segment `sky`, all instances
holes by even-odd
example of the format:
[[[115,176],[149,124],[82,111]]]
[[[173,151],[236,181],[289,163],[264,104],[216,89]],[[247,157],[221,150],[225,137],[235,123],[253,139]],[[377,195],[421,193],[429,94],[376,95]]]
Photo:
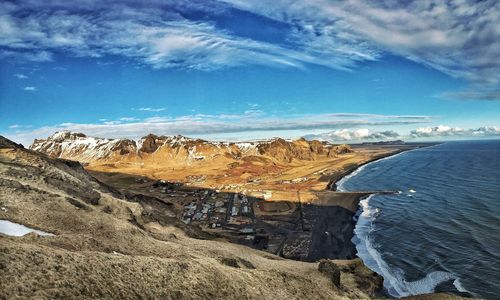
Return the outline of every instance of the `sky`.
[[[453,139],[500,138],[500,1],[378,1],[276,0],[272,2],[243,0],[213,1],[62,1],[32,1],[1,1],[0,6],[0,134],[28,146],[36,138],[44,138],[60,130],[78,131],[91,136],[137,139],[150,133],[161,135],[183,135],[214,140],[249,140],[273,137],[297,138],[302,136],[340,142],[352,142],[402,139],[411,141]]]

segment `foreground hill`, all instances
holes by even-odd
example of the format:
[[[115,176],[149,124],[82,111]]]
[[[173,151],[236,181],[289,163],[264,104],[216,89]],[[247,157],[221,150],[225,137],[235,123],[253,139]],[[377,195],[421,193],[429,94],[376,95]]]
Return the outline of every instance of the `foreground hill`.
[[[144,195],[119,193],[95,180],[76,162],[50,158],[43,154],[24,149],[2,138],[0,142],[0,177],[1,207],[0,218],[53,234],[48,237],[32,233],[19,238],[0,233],[0,298],[108,298],[125,299],[148,298],[185,299],[299,299],[369,298],[380,288],[380,278],[367,269],[358,261],[340,261],[330,265],[323,263],[321,273],[317,264],[286,260],[276,256],[212,238],[171,218],[170,204]]]

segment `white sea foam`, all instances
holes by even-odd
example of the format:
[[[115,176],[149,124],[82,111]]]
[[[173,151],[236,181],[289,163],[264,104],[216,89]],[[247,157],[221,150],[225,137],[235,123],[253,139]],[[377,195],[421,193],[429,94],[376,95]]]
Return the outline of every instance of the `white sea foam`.
[[[12,236],[23,236],[26,234],[33,232],[43,236],[54,236],[54,234],[30,228],[23,225],[6,220],[0,220],[0,233],[1,233]]]
[[[458,278],[454,280],[453,284],[457,290],[461,292],[465,292],[470,293],[462,284],[462,283],[459,278]]]
[[[355,234],[353,241],[355,243],[358,255],[369,268],[384,277],[384,286],[390,295],[396,297],[401,297],[429,293],[433,292],[437,285],[448,280],[455,279],[454,283],[459,291],[465,291],[456,277],[450,273],[442,271],[435,271],[428,274],[422,279],[414,281],[406,281],[403,270],[396,268],[391,268],[383,258],[381,253],[377,250],[373,243],[370,233],[374,230],[373,222],[379,214],[379,210],[370,206],[370,201],[374,195],[371,195],[360,201],[360,209],[358,212],[358,221],[354,230]]]
[[[353,242],[356,246],[357,254],[363,261],[367,267],[381,275],[384,279],[384,286],[390,295],[396,297],[402,297],[428,293],[432,293],[439,284],[453,279],[453,283],[459,292],[468,292],[461,283],[458,277],[449,272],[441,271],[435,271],[427,274],[424,278],[414,281],[407,281],[403,270],[401,269],[389,266],[375,246],[373,239],[370,234],[374,229],[373,223],[380,213],[380,210],[371,206],[370,201],[376,194],[372,194],[360,201],[360,207],[355,217],[357,221],[354,233]],[[337,182],[337,191],[346,191],[344,184],[351,178],[357,175],[369,165],[388,159],[393,158],[403,153],[391,156],[363,165]],[[412,197],[413,195],[407,193],[407,196]],[[404,193],[399,190],[398,194]],[[414,192],[413,189],[410,193]]]

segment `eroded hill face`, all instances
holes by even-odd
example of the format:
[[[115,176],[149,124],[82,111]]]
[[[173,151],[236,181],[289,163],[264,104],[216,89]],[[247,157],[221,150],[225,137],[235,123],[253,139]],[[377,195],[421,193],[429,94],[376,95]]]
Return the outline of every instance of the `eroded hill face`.
[[[69,298],[92,299],[96,298],[123,299],[151,298],[176,299],[339,299],[368,298],[380,288],[380,279],[362,265],[359,260],[324,264],[318,271],[318,264],[286,260],[273,255],[211,238],[191,226],[182,224],[171,216],[171,203],[149,196],[117,191],[100,183],[87,173],[78,162],[50,158],[34,151],[24,149],[0,137],[0,219],[52,234],[48,236],[41,236],[33,233],[20,237],[9,236],[8,230],[0,235],[0,298],[36,298],[40,299]]]

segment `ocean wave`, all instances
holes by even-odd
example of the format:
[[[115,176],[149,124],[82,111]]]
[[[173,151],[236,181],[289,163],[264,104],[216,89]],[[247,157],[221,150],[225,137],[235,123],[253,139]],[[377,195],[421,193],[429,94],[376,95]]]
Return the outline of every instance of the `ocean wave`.
[[[470,293],[467,289],[465,289],[460,280],[460,278],[459,280],[458,278],[453,281],[453,284],[457,290],[461,292]]]
[[[498,221],[500,215],[498,203],[498,168],[494,167],[500,157],[497,150],[486,160],[477,155],[468,155],[467,151],[475,151],[478,144],[463,142],[464,151],[454,151],[458,144],[450,145],[443,144],[433,152],[426,148],[404,153],[409,155],[378,164],[380,160],[363,165],[337,183],[340,191],[400,190],[394,194],[381,194],[362,199],[357,215],[353,241],[360,257],[369,268],[384,277],[384,284],[388,293],[397,297],[440,291],[461,292],[481,298],[496,299],[500,292],[500,285],[496,263],[499,257]],[[498,148],[498,141],[487,146]],[[409,189],[414,189],[417,193],[411,193]],[[390,156],[385,159],[391,159],[398,156]]]
[[[377,194],[372,194],[360,201],[360,208],[357,214],[357,223],[354,231],[355,233],[353,240],[357,250],[357,255],[362,259],[366,266],[380,275],[384,278],[384,286],[389,294],[394,297],[402,297],[428,293],[432,293],[439,284],[451,280],[457,289],[462,292],[467,291],[456,276],[451,273],[443,271],[435,271],[428,273],[425,277],[415,281],[406,281],[404,271],[398,268],[391,268],[383,258],[382,255],[376,248],[370,234],[374,229],[373,223],[379,214],[379,209],[370,206],[370,200]]]

